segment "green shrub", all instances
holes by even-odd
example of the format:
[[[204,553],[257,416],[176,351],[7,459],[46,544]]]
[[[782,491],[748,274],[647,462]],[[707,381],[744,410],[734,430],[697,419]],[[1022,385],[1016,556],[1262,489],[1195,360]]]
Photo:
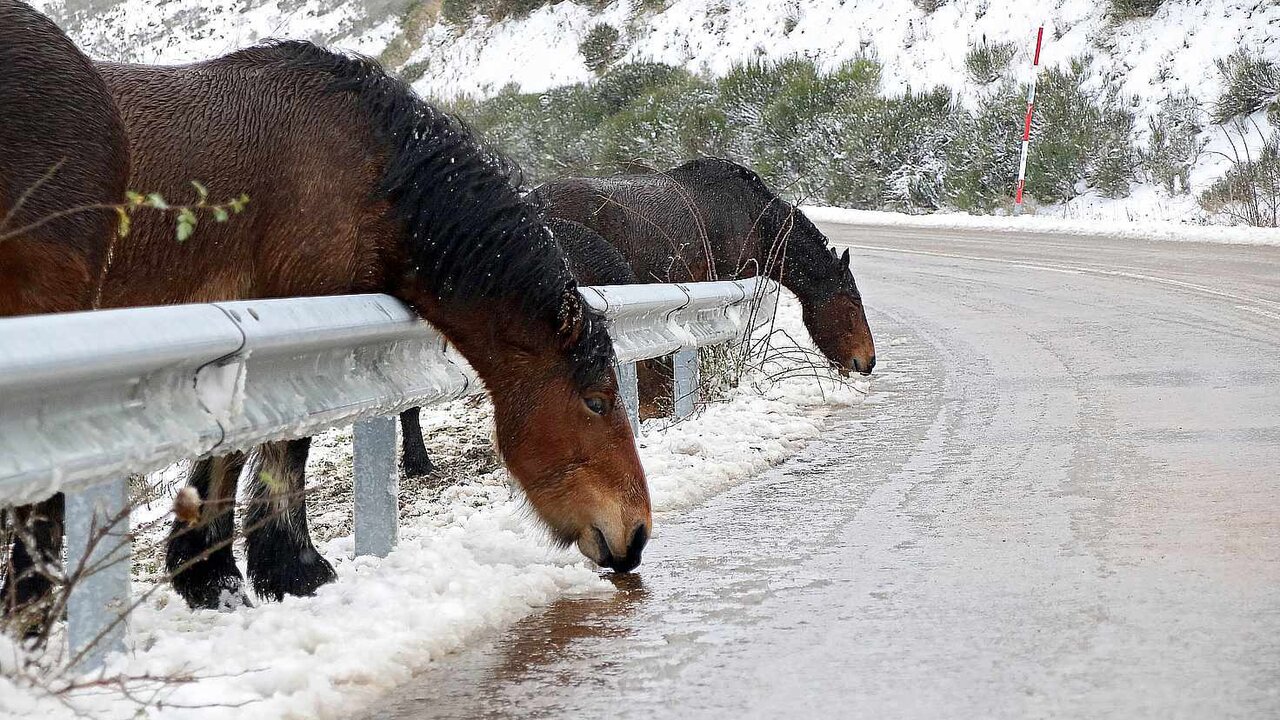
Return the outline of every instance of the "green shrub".
[[[984,41],[980,45],[976,45],[970,49],[966,55],[965,63],[968,76],[973,82],[985,85],[1000,79],[1009,67],[1016,53],[1015,45],[1011,42],[998,42],[990,45]]]
[[[1189,175],[1205,143],[1198,138],[1202,130],[1203,112],[1195,98],[1185,90],[1161,100],[1157,115],[1149,120],[1149,136],[1146,148],[1140,154],[1140,161],[1149,178],[1163,186],[1169,194],[1190,192]]]
[[[1233,118],[1251,114],[1264,107],[1280,93],[1280,66],[1241,47],[1229,56],[1214,61],[1224,81],[1224,90],[1214,105],[1212,116],[1212,122],[1222,124]]]
[[[1020,143],[1025,106],[1025,89],[1006,82],[999,90],[980,100],[974,113],[961,113],[955,118],[944,151],[947,170],[944,187],[944,200],[948,204],[966,212],[990,212],[1009,203],[1015,188],[1020,151]]]
[[[579,51],[583,57],[588,68],[598,74],[604,71],[618,56],[617,44],[620,38],[620,32],[611,25],[604,23],[596,23],[587,33],[579,45]]]
[[[635,100],[622,110],[603,121],[593,133],[597,142],[597,164],[608,167],[623,168],[638,165],[665,168],[696,157],[708,155],[722,156],[727,153],[728,126],[724,113],[715,106],[716,93],[714,86],[707,81],[689,76],[681,81],[656,88]]]
[[[621,64],[612,68],[591,86],[591,94],[597,103],[600,119],[620,111],[637,98],[656,88],[684,81],[690,75],[685,69],[661,63],[639,62]]]
[[[830,72],[822,72],[811,60],[794,57],[772,62],[755,61],[736,66],[719,83],[720,103],[735,134],[731,147],[735,155],[752,158],[755,169],[775,186],[792,188],[796,197],[830,197],[826,190],[834,174],[848,178],[855,172],[848,167],[859,160],[842,156],[850,137],[869,137],[869,119],[878,111],[880,67],[872,58],[860,57],[846,62]],[[878,179],[872,178],[874,187],[849,186],[839,194],[862,207],[879,195]]]
[[[946,4],[948,0],[913,0],[913,3],[920,9],[927,13],[932,13]]]
[[[1280,227],[1280,133],[1273,131],[1257,154],[1243,150],[1248,133],[1244,125],[1240,124],[1234,128],[1239,140],[1232,142],[1231,167],[1200,196],[1199,201],[1202,207],[1211,214],[1224,216],[1233,222],[1262,227]]]
[[[1068,68],[1052,67],[1043,72],[1038,84],[1027,175],[1027,188],[1040,199],[1052,201],[1067,200],[1078,195],[1083,187],[1091,186],[1112,197],[1125,195],[1138,163],[1131,143],[1134,115],[1119,104],[1117,93],[1112,86],[1101,92],[1092,92],[1084,89],[1090,58],[1073,59]]]
[[[1153,16],[1165,0],[1111,0],[1110,15],[1115,20],[1126,20]]]

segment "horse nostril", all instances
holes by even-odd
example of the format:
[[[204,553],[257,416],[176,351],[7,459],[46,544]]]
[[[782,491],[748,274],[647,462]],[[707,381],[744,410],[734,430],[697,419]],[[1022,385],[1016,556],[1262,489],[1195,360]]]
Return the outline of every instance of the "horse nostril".
[[[620,557],[609,551],[606,562],[602,564],[618,573],[628,573],[640,564],[642,552],[647,543],[649,537],[647,528],[641,523],[634,530],[628,542],[625,557]]]
[[[862,373],[860,361],[856,358],[852,358],[851,360],[852,370]]]
[[[876,365],[876,356],[872,355],[869,359],[866,369],[862,374],[867,375],[871,374]]]

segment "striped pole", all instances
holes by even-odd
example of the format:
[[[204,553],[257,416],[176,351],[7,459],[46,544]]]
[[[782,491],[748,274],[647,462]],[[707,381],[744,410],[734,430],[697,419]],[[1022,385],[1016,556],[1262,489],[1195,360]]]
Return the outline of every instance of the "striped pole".
[[[1023,195],[1025,183],[1025,174],[1029,148],[1029,143],[1040,56],[1043,37],[1043,26],[1039,26],[1037,34],[1033,62],[1033,77],[1029,87],[1023,133],[1017,183],[1015,196],[1014,215],[1021,214],[1023,207]]]

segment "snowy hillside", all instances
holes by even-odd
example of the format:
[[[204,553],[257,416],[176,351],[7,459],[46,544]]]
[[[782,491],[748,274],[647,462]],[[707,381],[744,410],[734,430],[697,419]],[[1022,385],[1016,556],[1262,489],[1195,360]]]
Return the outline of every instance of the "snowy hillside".
[[[582,51],[583,40],[604,28],[612,36],[606,65],[657,62],[684,68],[698,77],[717,79],[745,61],[802,57],[829,71],[854,58],[869,57],[879,63],[879,91],[889,97],[938,86],[948,91],[960,106],[973,110],[993,98],[1016,109],[1021,83],[1031,79],[1030,57],[1037,24],[1046,25],[1043,66],[1064,69],[1076,58],[1091,57],[1079,78],[1083,92],[1117,97],[1116,107],[1133,116],[1130,140],[1136,152],[1148,142],[1163,103],[1187,97],[1206,115],[1224,89],[1224,75],[1214,64],[1242,47],[1264,61],[1280,63],[1280,4],[1267,0],[1166,0],[1149,16],[1115,17],[1114,3],[1083,0],[1031,3],[1008,0],[953,0],[939,3],[902,0],[706,0],[561,2],[492,23],[481,14],[460,23],[444,22],[439,0],[293,0],[285,3],[262,0],[45,0],[37,3],[97,57],[148,62],[181,62],[212,56],[266,37],[304,37],[378,56],[412,82],[420,93],[446,101],[489,98],[503,90],[536,93],[597,78]],[[1075,192],[1045,198],[1041,211],[1080,217],[1207,219],[1192,193],[1170,193],[1139,169],[1126,190],[1097,192],[1088,181]],[[1232,166],[1232,142],[1257,155],[1272,129],[1265,112],[1254,112],[1242,136],[1227,138],[1227,128],[1202,121],[1188,141],[1197,149],[1183,161],[1191,166],[1184,180],[1196,193],[1206,189]],[[1002,53],[999,83],[977,76],[967,65],[971,51],[981,46]],[[945,200],[923,210],[973,208]],[[816,199],[845,205],[840,195]]]

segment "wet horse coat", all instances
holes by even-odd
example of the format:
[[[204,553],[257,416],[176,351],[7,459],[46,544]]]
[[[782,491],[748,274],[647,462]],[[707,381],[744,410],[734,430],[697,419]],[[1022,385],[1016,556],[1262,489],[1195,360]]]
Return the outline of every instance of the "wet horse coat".
[[[596,178],[569,178],[547,182],[529,196],[548,216],[580,221],[617,247],[642,282],[686,282],[768,275],[793,292],[801,303],[804,321],[818,347],[831,363],[843,370],[870,373],[875,363],[874,344],[846,251],[842,257],[829,248],[827,239],[799,210],[774,194],[756,173],[734,162],[704,157],[664,172]]]
[[[558,218],[550,218],[547,224],[566,259],[571,273],[579,284],[585,286],[635,284],[638,280],[627,262],[615,248],[593,231],[579,223]],[[401,412],[402,434],[402,465],[404,473],[411,477],[423,476],[435,471],[423,439],[420,417],[420,407]]]
[[[128,142],[111,96],[92,64],[54,24],[23,2],[0,0],[0,317],[90,309],[116,233],[115,210],[104,207],[122,202],[129,170]],[[48,595],[52,582],[39,569],[61,555],[63,499],[60,494],[37,506],[19,508],[14,519],[30,529],[36,548],[18,540],[4,572],[3,604],[8,613],[24,607],[33,612],[20,623],[29,627],[43,625],[41,599]]]
[[[555,540],[574,545],[599,564],[624,572],[638,565],[651,525],[647,488],[611,369],[613,353],[602,319],[582,302],[548,229],[517,191],[519,170],[486,148],[455,118],[425,103],[371,60],[330,52],[309,43],[276,41],[189,66],[157,67],[103,63],[98,66],[121,110],[134,159],[130,187],[175,201],[194,198],[191,181],[201,181],[214,199],[249,195],[246,212],[221,225],[205,220],[185,243],[176,241],[172,217],[141,216],[117,250],[102,290],[103,307],[370,292],[392,293],[440,329],[476,370],[494,399],[497,441],[510,469]],[[312,593],[335,574],[315,550],[306,527],[304,479],[309,440],[304,438],[265,446],[249,475],[251,500],[244,519],[250,580],[260,598]],[[194,607],[219,607],[244,601],[243,582],[230,549],[237,478],[247,459],[239,454],[197,462],[190,479],[204,503],[197,522],[175,521],[165,559],[179,593]]]

